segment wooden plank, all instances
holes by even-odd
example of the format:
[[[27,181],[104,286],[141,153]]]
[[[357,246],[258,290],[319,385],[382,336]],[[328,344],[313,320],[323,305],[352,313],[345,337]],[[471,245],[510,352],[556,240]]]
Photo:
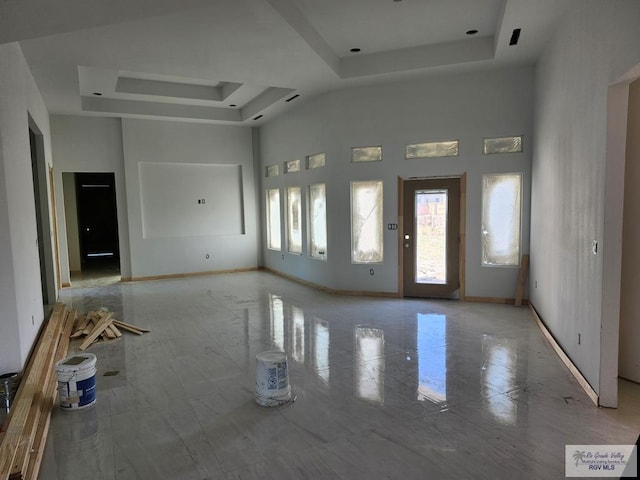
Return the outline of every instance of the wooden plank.
[[[117,320],[114,319],[114,324],[119,327],[123,328],[128,327],[136,330],[140,332],[146,333],[150,332],[150,330],[145,328],[134,325]]]
[[[46,390],[42,405],[42,410],[36,435],[32,443],[32,450],[26,470],[23,474],[23,478],[30,480],[37,480],[38,475],[44,452],[49,427],[50,423],[51,413],[56,401],[57,383],[57,376],[50,380]],[[53,365],[65,358],[67,354],[70,341],[70,335],[77,317],[77,311],[70,312],[62,332],[56,354],[53,360]]]
[[[116,320],[112,321],[115,325],[121,329],[125,330],[138,335],[141,335],[146,332],[144,332],[131,325],[120,322]]]
[[[112,323],[109,327],[114,334],[115,334],[116,338],[118,338],[122,337],[123,334],[122,333],[114,323]]]
[[[11,469],[10,478],[21,478],[23,472],[28,464],[29,456],[32,446],[32,442],[35,436],[40,419],[43,396],[43,391],[37,391],[31,405],[28,418],[22,432],[20,441],[17,447],[13,464]]]
[[[533,305],[529,304],[530,309],[537,324],[543,334],[549,343],[561,360],[567,367],[589,397],[596,406],[599,406],[599,400],[598,393],[594,390],[586,379],[565,352],[553,336],[539,316]]]
[[[84,340],[79,347],[80,350],[86,350],[91,344],[104,330],[112,321],[110,312],[101,319],[95,327]]]
[[[527,278],[529,263],[529,255],[525,253],[522,257],[520,269],[519,273],[518,282],[515,300],[515,306],[521,306],[524,294],[525,286]]]
[[[88,335],[94,329],[95,325],[98,321],[98,317],[96,313],[91,311],[87,313],[88,322],[82,332],[82,335]]]
[[[51,343],[59,338],[59,329],[64,308],[63,304],[56,304],[50,317],[35,345],[20,386],[16,394],[8,422],[7,429],[0,444],[0,480],[6,480],[11,473],[19,445],[23,438],[23,431],[28,421],[28,416],[37,393],[41,390],[42,386],[38,385],[39,377],[39,372],[48,367],[51,359],[47,357]]]
[[[51,316],[49,320],[53,325],[53,334],[48,342],[42,345],[42,349],[46,348],[45,355],[45,362],[42,370],[31,370],[29,375],[36,378],[36,382],[28,416],[26,421],[23,426],[20,439],[16,448],[10,476],[20,476],[27,463],[32,441],[40,418],[40,407],[44,386],[48,380],[51,368],[47,368],[51,361],[57,348],[58,341],[62,328],[63,322],[59,319],[66,315],[66,311],[62,309],[55,312],[56,316]],[[39,340],[37,346],[40,346]]]
[[[80,318],[80,321],[77,327],[71,336],[73,339],[82,335],[84,330],[87,326],[91,320],[91,318],[87,315],[85,315]]]
[[[39,423],[41,417],[43,404],[46,403],[46,393],[48,386],[54,379],[54,360],[57,354],[61,338],[64,334],[64,329],[69,322],[73,323],[72,313],[63,308],[61,314],[64,318],[56,327],[54,336],[47,352],[48,364],[41,372],[37,372],[40,389],[37,393],[32,404],[27,423],[23,431],[23,438],[16,452],[16,458],[13,465],[11,475],[19,475],[26,470]]]

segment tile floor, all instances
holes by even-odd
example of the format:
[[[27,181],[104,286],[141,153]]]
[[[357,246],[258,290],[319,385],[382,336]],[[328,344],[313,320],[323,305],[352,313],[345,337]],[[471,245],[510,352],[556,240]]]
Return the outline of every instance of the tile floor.
[[[527,308],[446,301],[331,296],[261,271],[173,280],[91,286],[79,282],[62,293],[61,301],[84,312],[104,305],[120,319],[152,329],[142,337],[128,335],[116,342],[89,348],[98,357],[97,402],[94,408],[77,412],[54,411],[40,476],[41,480],[340,479],[564,479],[564,444],[634,444],[640,430],[640,386],[621,381],[621,407],[616,410],[595,408],[542,337]],[[256,353],[279,348],[288,352],[289,382],[298,400],[280,407],[261,407],[255,403]],[[105,371],[119,370],[118,376],[103,376]]]

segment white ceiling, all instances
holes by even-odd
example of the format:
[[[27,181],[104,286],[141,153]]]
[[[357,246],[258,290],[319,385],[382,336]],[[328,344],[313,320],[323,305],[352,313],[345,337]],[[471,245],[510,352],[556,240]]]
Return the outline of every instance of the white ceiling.
[[[565,7],[555,0],[108,0],[3,0],[0,4],[0,43],[19,41],[38,86],[51,113],[155,118],[257,126],[304,99],[332,89],[452,70],[463,70],[534,62]],[[517,46],[508,46],[514,28],[523,29]],[[466,30],[477,29],[477,35],[468,36]],[[358,54],[349,51],[354,47],[362,49]]]

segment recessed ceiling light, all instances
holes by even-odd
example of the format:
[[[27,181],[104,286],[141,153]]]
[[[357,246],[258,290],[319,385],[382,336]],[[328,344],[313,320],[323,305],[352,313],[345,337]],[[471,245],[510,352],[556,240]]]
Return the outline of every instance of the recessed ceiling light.
[[[290,101],[294,100],[300,96],[301,95],[297,94],[285,100],[285,102],[292,102]]]
[[[96,96],[101,96],[104,95],[100,92],[93,92],[93,95]]]
[[[398,3],[402,1],[403,0],[393,0],[394,3]]]
[[[354,47],[356,48],[352,48],[351,47],[350,52],[355,53],[361,52],[361,48],[360,48]]]
[[[253,120],[257,120],[263,117],[263,115],[259,115],[255,117],[254,116]]]
[[[473,29],[466,31],[466,34],[469,35],[474,35],[478,33],[478,30],[476,29]]]
[[[237,105],[235,104],[231,104],[228,106],[233,107],[237,107]]]

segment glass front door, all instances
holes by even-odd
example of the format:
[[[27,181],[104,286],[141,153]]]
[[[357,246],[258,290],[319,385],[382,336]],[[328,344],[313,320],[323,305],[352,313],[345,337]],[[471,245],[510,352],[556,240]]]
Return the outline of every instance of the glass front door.
[[[459,243],[460,203],[460,178],[455,178],[437,179],[409,180],[404,182],[404,201],[403,264],[404,296],[450,298],[459,287]]]

